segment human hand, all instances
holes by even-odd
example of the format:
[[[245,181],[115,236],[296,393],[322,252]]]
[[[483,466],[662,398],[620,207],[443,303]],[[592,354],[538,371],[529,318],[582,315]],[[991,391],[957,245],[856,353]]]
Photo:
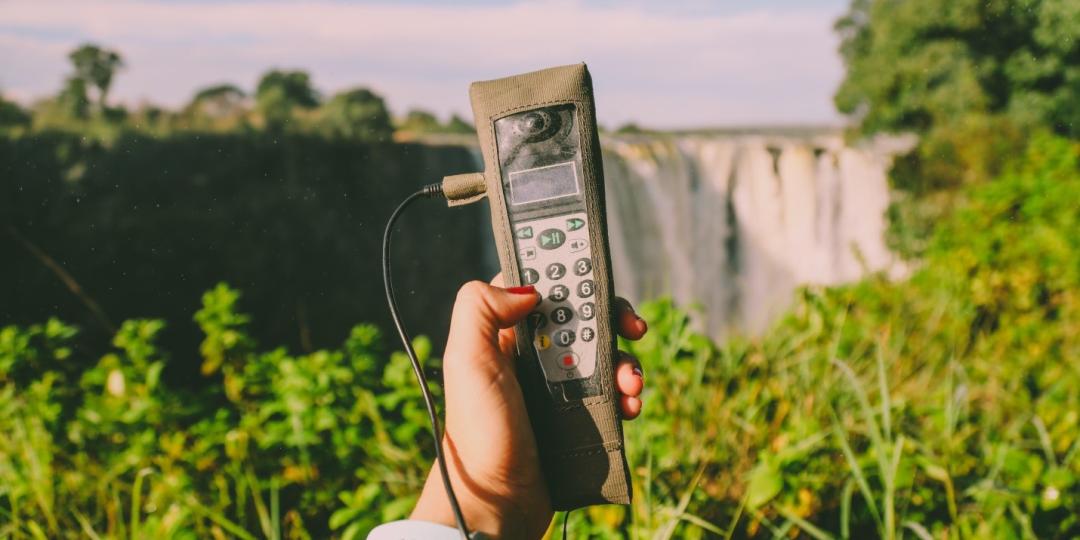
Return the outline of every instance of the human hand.
[[[446,426],[443,443],[450,478],[469,528],[499,538],[541,538],[550,523],[553,513],[540,466],[538,451],[513,363],[515,343],[514,325],[524,319],[541,298],[532,286],[506,289],[476,281],[465,284],[460,290],[455,303],[443,364],[446,406]],[[616,388],[620,393],[620,409],[624,419],[633,419],[640,414],[643,382],[640,364],[630,355],[619,350],[615,373]],[[454,520],[438,468],[433,466],[411,518],[454,526]],[[635,314],[628,301],[616,298],[616,327],[620,335],[631,340],[639,339],[647,332],[647,323]],[[501,285],[501,276],[492,282]]]

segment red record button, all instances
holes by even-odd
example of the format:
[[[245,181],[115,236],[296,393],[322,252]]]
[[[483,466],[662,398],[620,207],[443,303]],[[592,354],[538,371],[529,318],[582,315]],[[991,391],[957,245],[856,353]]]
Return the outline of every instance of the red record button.
[[[575,368],[578,364],[578,356],[571,352],[566,352],[559,356],[559,364],[561,368],[566,369],[571,369]]]

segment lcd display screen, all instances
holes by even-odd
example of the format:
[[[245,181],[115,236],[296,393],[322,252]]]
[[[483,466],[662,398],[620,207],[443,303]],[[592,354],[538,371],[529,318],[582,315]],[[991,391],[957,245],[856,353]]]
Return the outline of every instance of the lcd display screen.
[[[574,162],[566,162],[509,173],[511,200],[512,205],[517,205],[536,202],[579,194],[579,187],[576,168]]]

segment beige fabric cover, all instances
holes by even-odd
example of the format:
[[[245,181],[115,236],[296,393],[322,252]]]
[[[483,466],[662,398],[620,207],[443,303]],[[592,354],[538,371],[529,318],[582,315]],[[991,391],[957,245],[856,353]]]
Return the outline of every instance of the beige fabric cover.
[[[508,286],[520,285],[520,275],[502,187],[493,121],[508,115],[541,106],[572,103],[576,105],[584,173],[584,190],[588,203],[590,245],[604,253],[594,253],[594,272],[598,288],[598,335],[607,339],[599,343],[597,370],[602,378],[603,395],[572,403],[556,403],[551,397],[541,370],[529,353],[518,360],[518,375],[524,391],[553,505],[556,510],[567,510],[594,504],[610,503],[629,504],[631,497],[631,485],[624,453],[623,435],[613,377],[613,366],[616,343],[612,302],[614,298],[607,240],[602,165],[596,123],[591,79],[584,63],[548,69],[496,80],[472,83],[470,93],[479,139],[485,163],[485,172],[494,232],[503,274]],[[518,351],[532,350],[524,324],[518,326]]]

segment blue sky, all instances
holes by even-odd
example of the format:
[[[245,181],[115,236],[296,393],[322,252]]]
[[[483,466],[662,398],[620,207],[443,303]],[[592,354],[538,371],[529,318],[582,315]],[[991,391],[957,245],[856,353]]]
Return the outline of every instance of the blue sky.
[[[36,1],[12,0],[0,3],[0,91],[25,103],[56,91],[68,70],[65,53],[86,40],[120,50],[128,64],[114,82],[113,99],[129,104],[150,102],[172,106],[183,104],[200,88],[227,81],[251,90],[261,73],[272,67],[308,70],[320,90],[327,94],[354,86],[367,86],[384,95],[395,114],[419,106],[445,116],[453,112],[468,115],[467,84],[474,80],[494,78],[553,65],[587,61],[595,78],[600,122],[613,126],[629,121],[662,128],[750,125],[840,123],[830,100],[843,72],[831,23],[847,8],[844,0],[683,1],[551,0],[523,1],[474,0],[443,2],[428,0],[383,1],[189,0]]]

